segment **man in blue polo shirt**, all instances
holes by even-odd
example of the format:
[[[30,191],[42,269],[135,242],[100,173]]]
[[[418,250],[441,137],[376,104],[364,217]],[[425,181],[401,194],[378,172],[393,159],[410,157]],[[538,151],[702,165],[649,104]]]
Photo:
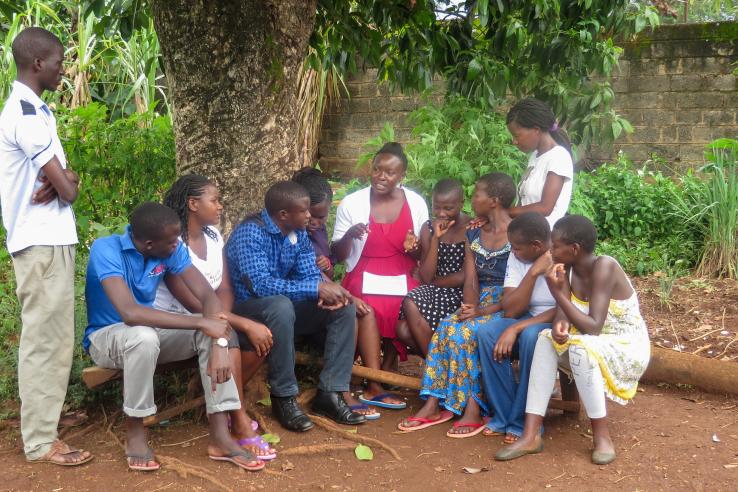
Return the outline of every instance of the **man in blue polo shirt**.
[[[129,469],[152,472],[160,467],[148,445],[148,434],[142,419],[156,413],[153,390],[153,376],[157,364],[187,359],[197,356],[209,420],[210,438],[208,453],[211,459],[229,461],[244,469],[257,471],[265,465],[239,446],[229,435],[226,412],[241,408],[238,393],[230,371],[227,339],[232,335],[216,294],[197,268],[193,267],[186,247],[179,241],[180,221],[176,212],[160,204],[149,202],[138,206],[131,215],[130,224],[124,233],[96,240],[91,247],[86,282],[86,299],[89,325],[85,331],[84,346],[98,366],[123,370],[124,392],[123,410],[126,415],[127,431],[126,453]],[[179,276],[203,306],[203,315],[188,315],[165,312],[152,308],[158,286],[167,273]]]
[[[268,374],[273,412],[281,424],[289,430],[302,432],[313,428],[313,423],[297,404],[298,387],[294,371],[295,361],[294,334],[325,333],[324,366],[320,376],[317,394],[312,404],[312,412],[326,416],[340,423],[353,425],[365,422],[364,416],[351,410],[342,398],[342,392],[348,391],[355,350],[355,307],[351,302],[351,295],[337,283],[323,280],[317,267],[314,250],[305,229],[310,219],[308,191],[293,181],[281,181],[270,187],[265,196],[265,209],[258,215],[247,219],[234,230],[226,246],[226,254],[235,296],[233,313],[263,322],[272,332],[274,343],[268,357],[269,367]],[[242,350],[250,346],[248,339],[238,333]]]

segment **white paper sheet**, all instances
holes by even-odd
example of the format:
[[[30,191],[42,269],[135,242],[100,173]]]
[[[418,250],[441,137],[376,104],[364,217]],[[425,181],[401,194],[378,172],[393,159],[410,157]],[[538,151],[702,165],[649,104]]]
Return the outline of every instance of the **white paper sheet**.
[[[363,285],[362,292],[365,294],[403,296],[407,295],[407,282],[406,275],[386,276],[377,275],[367,272],[363,272]]]

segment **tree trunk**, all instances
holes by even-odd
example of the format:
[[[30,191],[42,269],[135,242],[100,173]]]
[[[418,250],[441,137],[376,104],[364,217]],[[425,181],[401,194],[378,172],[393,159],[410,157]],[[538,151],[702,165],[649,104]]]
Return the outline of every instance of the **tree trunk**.
[[[267,187],[278,180],[287,178],[297,166],[296,84],[314,25],[317,0],[231,0],[155,0],[152,5],[156,30],[159,38],[172,107],[178,174],[198,173],[209,177],[219,185],[225,210],[222,227],[227,233],[245,214],[261,209]]]

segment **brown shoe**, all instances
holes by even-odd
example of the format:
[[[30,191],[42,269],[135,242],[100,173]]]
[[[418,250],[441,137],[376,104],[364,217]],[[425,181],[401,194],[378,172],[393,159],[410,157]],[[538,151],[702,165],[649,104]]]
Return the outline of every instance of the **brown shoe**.
[[[94,457],[90,452],[78,449],[71,448],[68,444],[60,440],[56,440],[52,445],[49,451],[43,457],[33,460],[27,460],[32,463],[50,463],[62,466],[77,466],[91,461]],[[77,453],[81,459],[70,461],[70,455]]]

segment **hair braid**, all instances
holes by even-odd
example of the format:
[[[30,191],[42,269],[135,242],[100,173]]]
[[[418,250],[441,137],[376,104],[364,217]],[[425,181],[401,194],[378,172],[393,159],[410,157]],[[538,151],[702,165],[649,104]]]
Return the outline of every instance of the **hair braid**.
[[[180,219],[182,241],[187,245],[189,237],[188,230],[189,208],[188,202],[190,198],[198,198],[203,195],[205,188],[214,184],[205,176],[194,174],[179,177],[165,195],[163,203],[175,211]],[[213,240],[217,237],[215,232],[209,226],[205,226],[202,231]]]
[[[544,132],[548,132],[557,144],[563,147],[571,154],[571,142],[565,130],[559,127],[557,120],[552,110],[548,104],[540,100],[533,98],[528,98],[519,101],[511,108],[507,114],[506,121],[508,125],[514,122],[524,128],[537,128]]]

